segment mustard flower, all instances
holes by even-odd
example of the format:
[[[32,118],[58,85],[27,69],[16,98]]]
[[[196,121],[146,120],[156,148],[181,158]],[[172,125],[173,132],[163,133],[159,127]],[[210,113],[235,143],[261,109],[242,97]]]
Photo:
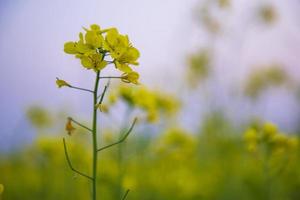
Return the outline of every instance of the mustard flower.
[[[130,68],[129,64],[134,65],[138,65],[137,59],[138,59],[140,55],[138,50],[134,47],[131,44],[127,35],[120,35],[116,29],[112,29],[108,31],[106,36],[104,45],[104,49],[110,52],[111,53],[111,57],[114,59],[115,67],[121,71],[127,73],[132,71],[131,66]]]
[[[75,56],[80,62],[83,67],[88,70],[94,71],[96,76],[94,90],[74,86],[69,84],[63,80],[57,79],[56,84],[60,87],[67,86],[73,89],[89,92],[93,94],[93,105],[92,124],[93,122],[92,129],[70,118],[69,117],[66,123],[65,128],[68,134],[71,136],[75,129],[73,126],[72,122],[92,133],[93,149],[93,161],[92,168],[93,172],[91,176],[75,169],[72,165],[68,155],[66,141],[63,139],[65,153],[68,164],[72,171],[88,179],[92,180],[92,199],[97,200],[97,156],[99,152],[118,144],[124,141],[133,128],[136,122],[136,117],[129,130],[121,140],[110,145],[99,148],[97,144],[97,112],[98,108],[102,112],[108,112],[108,107],[104,104],[102,104],[109,84],[109,81],[105,86],[103,92],[99,95],[98,91],[99,87],[100,79],[104,79],[117,78],[124,82],[138,84],[139,74],[131,69],[131,65],[138,65],[137,61],[140,55],[138,50],[131,44],[127,35],[120,34],[116,28],[105,29],[101,29],[99,25],[94,24],[87,28],[83,28],[86,33],[79,33],[79,40],[74,42],[70,41],[64,44],[64,52]],[[100,72],[110,64],[123,73],[121,76],[106,76],[101,73]],[[125,199],[129,191],[129,189],[125,194],[123,199]],[[129,94],[127,98],[131,98]]]
[[[130,65],[136,65],[140,64],[137,61],[140,55],[139,51],[131,44],[127,35],[120,34],[116,28],[104,29],[103,31],[98,25],[94,24],[90,26],[90,29],[84,28],[86,34],[80,33],[79,36],[79,41],[75,42],[70,41],[65,43],[64,48],[65,53],[72,54],[76,56],[76,58],[80,59],[82,66],[88,69],[92,69],[97,72],[102,70],[109,64],[114,64],[115,68],[128,75],[128,79],[124,78],[121,80],[128,82],[137,83],[138,73],[133,71]],[[112,61],[105,60],[105,56],[108,56],[109,54],[112,59]]]

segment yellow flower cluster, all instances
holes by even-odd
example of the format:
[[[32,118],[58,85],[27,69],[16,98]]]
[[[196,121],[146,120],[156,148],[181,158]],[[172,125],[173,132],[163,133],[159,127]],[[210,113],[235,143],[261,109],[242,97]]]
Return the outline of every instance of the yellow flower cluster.
[[[179,107],[179,103],[173,96],[160,93],[162,92],[154,91],[150,90],[145,87],[132,88],[128,87],[120,86],[114,94],[110,95],[109,99],[111,104],[116,102],[117,97],[121,97],[120,98],[131,107],[135,107],[139,108],[147,113],[147,120],[150,122],[156,122],[159,118],[159,113],[161,112],[165,114],[173,114],[177,111]]]
[[[286,134],[280,132],[275,124],[271,123],[267,122],[269,123],[265,123],[263,126],[256,128],[250,128],[245,132],[244,137],[245,140],[247,144],[247,149],[252,152],[258,151],[257,150],[260,144],[261,145],[263,146],[271,152],[278,151],[283,151],[289,149],[293,149],[297,147],[298,145],[298,139],[295,137],[286,135]]]
[[[79,35],[79,41],[75,42],[66,42],[64,46],[64,50],[66,53],[75,55],[75,57],[80,59],[82,66],[88,69],[92,69],[97,72],[105,68],[109,64],[114,64],[115,67],[122,72],[123,72],[122,79],[125,82],[138,84],[139,73],[133,71],[131,67],[132,65],[136,65],[140,64],[137,61],[140,55],[139,51],[131,44],[127,35],[120,34],[116,28],[104,29],[102,30],[98,25],[94,24],[90,26],[90,29],[84,28],[86,32],[84,36],[82,32]],[[105,60],[105,56],[110,56],[111,60]]]

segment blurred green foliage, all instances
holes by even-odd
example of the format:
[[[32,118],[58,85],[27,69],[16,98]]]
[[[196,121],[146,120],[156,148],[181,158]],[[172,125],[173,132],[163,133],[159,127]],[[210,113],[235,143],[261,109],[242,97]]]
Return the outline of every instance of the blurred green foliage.
[[[292,153],[282,155],[290,155],[276,160],[276,166],[272,165],[276,168],[284,165],[284,170],[268,178],[263,156],[264,150],[259,148],[254,152],[248,150],[248,142],[243,139],[242,130],[235,129],[229,121],[220,113],[216,113],[207,116],[201,129],[195,133],[190,133],[180,128],[173,127],[162,130],[160,134],[149,138],[149,133],[136,131],[131,135],[122,148],[123,154],[123,174],[122,186],[125,190],[130,187],[129,199],[144,200],[164,200],[168,199],[179,200],[219,199],[217,200],[248,199],[296,200],[300,198],[300,169],[299,148],[293,148]],[[69,169],[64,156],[61,134],[54,136],[40,134],[35,142],[31,145],[12,153],[0,156],[0,181],[5,187],[3,199],[15,200],[24,199],[32,200],[39,199],[49,200],[58,199],[87,199],[89,189],[88,180],[78,176]],[[99,170],[99,195],[103,200],[118,199],[118,180],[119,174],[117,148],[100,153]],[[89,161],[91,156],[88,152],[90,145],[80,131],[73,134],[68,143],[69,153],[74,166],[82,171],[89,173],[91,168]],[[106,131],[100,140],[102,145],[110,143],[117,140],[119,136]],[[265,125],[264,129],[272,133],[272,126]]]

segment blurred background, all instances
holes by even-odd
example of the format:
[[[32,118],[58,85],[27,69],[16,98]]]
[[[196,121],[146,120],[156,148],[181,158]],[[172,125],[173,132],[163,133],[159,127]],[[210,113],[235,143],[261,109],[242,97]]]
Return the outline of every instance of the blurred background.
[[[85,131],[77,127],[71,138],[64,130],[67,117],[71,116],[78,121],[90,126],[91,100],[89,95],[65,88],[57,89],[55,82],[57,76],[75,85],[89,88],[93,86],[93,73],[82,68],[77,60],[63,52],[63,44],[67,41],[75,41],[83,27],[96,23],[102,28],[117,27],[122,34],[128,34],[131,41],[141,52],[140,65],[136,69],[141,75],[141,86],[124,85],[115,80],[111,83],[105,102],[107,113],[101,113],[99,124],[101,128],[99,140],[102,145],[113,143],[128,129],[133,118],[138,115],[139,122],[126,142],[100,155],[99,172],[99,198],[104,199],[119,199],[127,188],[131,190],[128,199],[156,200],[175,199],[181,200],[216,199],[274,199],[279,200],[300,199],[300,163],[298,141],[300,130],[300,84],[299,80],[300,32],[300,2],[296,0],[251,0],[173,0],[157,1],[120,0],[102,1],[98,0],[70,1],[0,0],[0,7],[0,83],[1,96],[0,113],[0,183],[5,186],[0,199],[89,199],[89,182],[75,175],[68,167],[64,155],[62,138],[67,137],[70,155],[75,166],[83,171],[91,172],[91,142]],[[105,70],[106,75],[116,74],[113,70]],[[101,88],[107,82],[101,82]]]

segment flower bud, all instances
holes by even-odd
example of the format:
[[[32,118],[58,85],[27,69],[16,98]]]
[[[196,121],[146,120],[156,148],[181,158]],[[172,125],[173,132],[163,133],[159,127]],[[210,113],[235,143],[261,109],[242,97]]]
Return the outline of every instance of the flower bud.
[[[65,86],[68,87],[72,86],[65,81],[58,78],[56,78],[57,80],[56,81],[56,85],[60,88]]]
[[[66,124],[65,128],[69,136],[70,135],[71,136],[73,131],[75,130],[75,129],[72,124],[72,119],[70,118],[68,118],[68,120]]]

